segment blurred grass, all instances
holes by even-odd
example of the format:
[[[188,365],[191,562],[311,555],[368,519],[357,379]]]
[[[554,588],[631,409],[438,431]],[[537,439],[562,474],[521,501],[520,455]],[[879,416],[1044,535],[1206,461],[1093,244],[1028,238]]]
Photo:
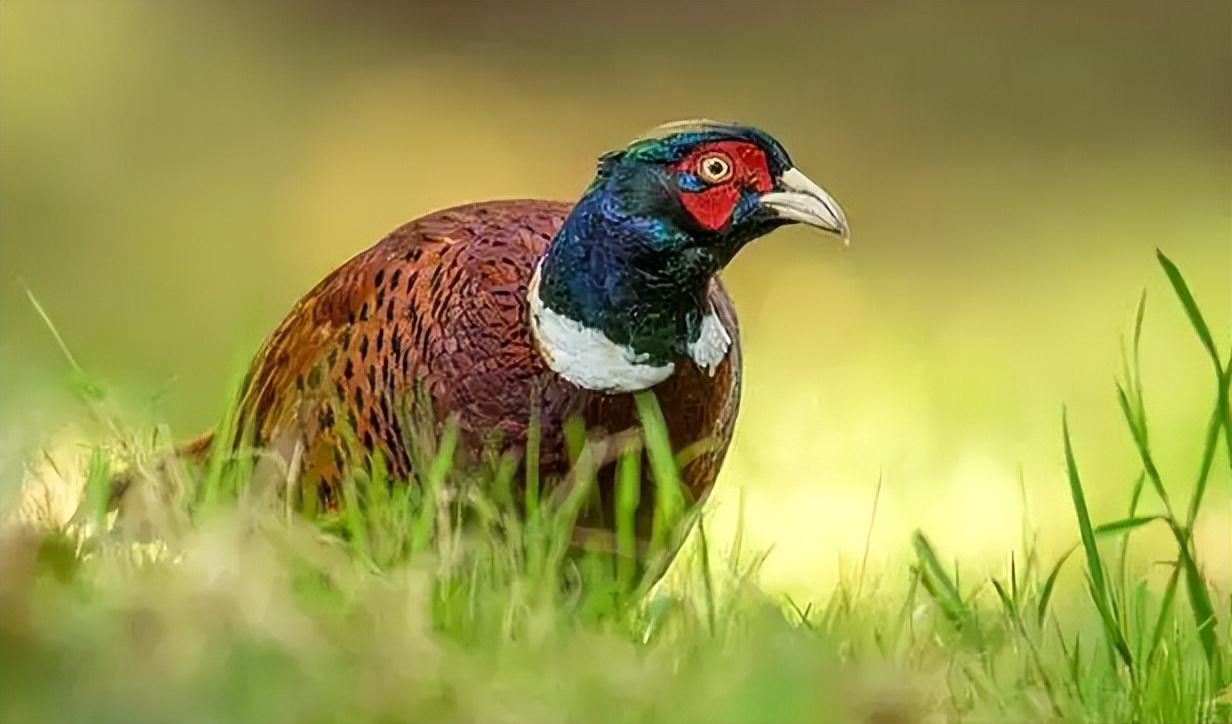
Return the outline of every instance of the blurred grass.
[[[655,563],[680,544],[680,521],[697,519],[671,504],[638,581],[604,551],[570,549],[575,514],[593,490],[594,464],[603,446],[618,444],[626,461],[648,458],[659,501],[682,501],[672,454],[653,393],[639,393],[640,435],[583,440],[575,470],[522,510],[496,468],[454,468],[455,429],[449,425],[434,446],[413,446],[422,480],[391,485],[379,461],[349,482],[341,510],[285,517],[281,492],[256,488],[249,456],[217,450],[201,471],[179,470],[132,483],[118,516],[87,492],[84,514],[66,526],[0,528],[0,721],[613,721],[745,722],[1074,721],[1223,722],[1232,719],[1228,642],[1232,637],[1228,592],[1202,570],[1217,551],[1197,546],[1191,532],[1206,503],[1204,481],[1213,465],[1232,469],[1232,434],[1225,435],[1231,372],[1183,275],[1162,253],[1158,259],[1202,348],[1211,354],[1215,392],[1197,482],[1183,518],[1150,459],[1139,367],[1141,301],[1121,385],[1125,421],[1137,443],[1141,470],[1126,517],[1098,524],[1091,518],[1068,417],[1061,418],[1065,465],[1085,565],[1087,600],[1055,586],[1068,552],[1046,569],[1029,520],[1004,569],[988,576],[942,559],[942,549],[917,530],[907,576],[880,568],[866,586],[864,570],[808,603],[764,594],[755,583],[764,554],[748,550],[740,532],[714,557],[716,538],[701,525],[662,583]],[[1128,542],[1154,523],[1166,523],[1175,537],[1166,585],[1141,567]],[[100,448],[92,456],[87,491],[107,481],[109,456]],[[616,502],[617,528],[630,526],[633,509]],[[1165,512],[1147,515],[1139,509],[1159,503]]]
[[[790,230],[747,249],[725,275],[740,310],[746,350],[745,395],[734,447],[708,517],[715,541],[733,536],[743,487],[744,534],[753,548],[775,548],[762,573],[767,587],[815,597],[853,569],[863,552],[874,482],[885,481],[869,555],[872,566],[905,564],[900,532],[918,527],[973,566],[996,567],[1029,509],[1044,551],[1058,554],[1070,544],[1068,511],[1048,503],[1069,495],[1054,430],[1057,400],[1068,400],[1075,438],[1101,441],[1083,455],[1102,474],[1083,480],[1094,520],[1118,518],[1139,466],[1105,376],[1120,363],[1115,334],[1145,278],[1151,300],[1169,294],[1166,280],[1150,275],[1150,252],[1162,245],[1186,268],[1216,331],[1231,324],[1229,223],[1232,218],[1232,9],[1226,2],[941,3],[663,3],[651,8],[545,2],[516,10],[494,1],[342,10],[326,3],[84,3],[52,0],[0,3],[0,412],[0,487],[13,489],[28,453],[78,413],[65,389],[60,354],[25,303],[16,274],[38,294],[81,358],[138,419],[165,421],[178,438],[216,423],[226,385],[295,298],[336,265],[404,220],[441,206],[498,196],[574,197],[589,179],[596,154],[663,120],[700,115],[744,119],[775,132],[804,169],[843,200],[857,233],[848,254]],[[1153,306],[1143,325],[1157,345],[1142,354],[1144,377],[1169,381],[1168,394],[1153,395],[1153,459],[1176,497],[1189,494],[1210,393],[1203,350],[1187,343],[1186,330]],[[1232,523],[1232,479],[1216,466],[1196,538],[1216,543]],[[1232,581],[1232,556],[1207,543],[1211,575]],[[1166,529],[1142,531],[1142,547],[1163,552],[1173,544]]]

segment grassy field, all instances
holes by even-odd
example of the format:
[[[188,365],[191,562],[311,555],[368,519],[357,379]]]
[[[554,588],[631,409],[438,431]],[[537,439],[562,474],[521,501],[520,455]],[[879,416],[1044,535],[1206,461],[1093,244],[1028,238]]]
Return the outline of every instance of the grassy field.
[[[46,531],[9,524],[0,540],[0,722],[91,721],[509,721],[715,722],[846,721],[1232,721],[1229,591],[1218,590],[1202,573],[1203,557],[1228,553],[1198,550],[1191,538],[1212,468],[1232,460],[1228,396],[1232,360],[1223,357],[1180,273],[1162,254],[1159,261],[1179,300],[1178,324],[1189,324],[1212,361],[1212,404],[1191,500],[1173,499],[1151,456],[1149,417],[1137,364],[1144,299],[1127,342],[1118,398],[1142,471],[1128,486],[1122,519],[1091,521],[1084,498],[1082,446],[1061,426],[1071,497],[1075,546],[1058,560],[1040,560],[1029,519],[1000,576],[972,576],[929,541],[927,531],[914,533],[915,563],[905,570],[867,570],[864,564],[820,601],[770,597],[757,587],[757,571],[767,552],[706,535],[705,515],[667,504],[644,574],[623,558],[570,550],[567,531],[591,489],[592,446],[581,449],[574,477],[553,491],[515,491],[510,461],[497,461],[486,471],[452,471],[453,434],[420,448],[420,480],[391,487],[378,468],[347,486],[343,510],[308,520],[246,486],[252,468],[247,459],[212,459],[202,471],[177,470],[127,494],[122,515],[107,509],[107,489],[115,460],[150,468],[159,434],[131,431],[113,416],[105,393],[79,370],[76,389],[90,413],[116,431],[89,456],[82,504],[72,522]],[[646,444],[624,447],[619,475],[632,484],[642,463],[652,466],[664,502],[676,501],[674,465],[652,396],[641,398]],[[1172,559],[1144,564],[1130,553],[1132,537],[1149,528],[1166,529],[1174,540]],[[631,549],[630,498],[622,494],[616,546]],[[670,550],[682,550],[664,578],[655,583]],[[1082,571],[1082,584],[1067,585],[1066,567]],[[676,536],[696,521],[684,544]]]
[[[1189,498],[1209,404],[1208,359],[1177,318],[1152,253],[1160,245],[1183,267],[1212,328],[1229,330],[1232,196],[1232,5],[1223,0],[1166,3],[1132,0],[871,3],[852,0],[773,2],[757,13],[734,1],[665,2],[651,23],[638,3],[379,3],[362,12],[332,3],[0,1],[0,414],[0,489],[20,481],[20,457],[50,441],[75,452],[110,433],[86,419],[64,381],[63,355],[26,300],[23,285],[32,289],[128,428],[166,423],[175,439],[190,438],[218,422],[228,384],[299,297],[344,261],[407,220],[458,203],[499,198],[575,199],[593,177],[595,157],[663,121],[700,116],[753,122],[784,142],[795,162],[841,201],[856,233],[849,250],[803,229],[783,229],[743,251],[722,275],[739,313],[745,368],[740,420],[708,516],[715,539],[731,540],[741,508],[747,546],[774,549],[760,571],[762,588],[806,601],[822,597],[867,554],[872,570],[906,570],[916,527],[973,576],[997,571],[1020,538],[1019,523],[1029,506],[1041,557],[1050,561],[1074,540],[1061,450],[1058,408],[1067,403],[1093,518],[1116,519],[1139,466],[1115,400],[1118,340],[1144,284],[1150,295],[1141,365],[1151,391],[1152,452],[1173,496]],[[1232,482],[1219,464],[1194,538],[1202,549],[1232,521]],[[1153,524],[1134,536],[1139,556],[1164,557],[1170,545],[1166,528]],[[1232,556],[1207,555],[1206,572],[1223,585],[1232,580]],[[688,43],[669,30],[686,19],[702,26]],[[883,487],[871,539],[866,521],[879,479]],[[699,45],[733,49],[699,63]]]

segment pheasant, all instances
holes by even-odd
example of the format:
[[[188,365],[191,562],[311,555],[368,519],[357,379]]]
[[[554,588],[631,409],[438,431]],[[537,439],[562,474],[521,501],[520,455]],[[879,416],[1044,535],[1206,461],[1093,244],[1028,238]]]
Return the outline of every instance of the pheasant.
[[[487,201],[441,210],[408,222],[337,269],[299,300],[258,352],[240,392],[236,429],[247,431],[257,445],[295,462],[300,486],[326,505],[336,505],[344,477],[378,453],[394,477],[407,478],[414,473],[405,412],[422,395],[436,421],[455,419],[464,450],[496,440],[511,450],[526,445],[533,420],[537,420],[540,470],[545,479],[567,473],[566,422],[578,415],[589,429],[616,432],[637,426],[633,393],[654,388],[674,449],[702,440],[713,441],[680,470],[681,480],[695,500],[703,499],[715,482],[732,434],[740,397],[741,353],[736,313],[717,275],[748,242],[786,224],[803,223],[848,239],[847,220],[835,200],[794,166],[783,146],[765,131],[743,125],[693,121],[665,125],[600,158],[594,180],[575,204],[542,200]],[[646,538],[648,517],[638,508],[638,536]],[[600,480],[601,498],[611,500],[611,476]]]

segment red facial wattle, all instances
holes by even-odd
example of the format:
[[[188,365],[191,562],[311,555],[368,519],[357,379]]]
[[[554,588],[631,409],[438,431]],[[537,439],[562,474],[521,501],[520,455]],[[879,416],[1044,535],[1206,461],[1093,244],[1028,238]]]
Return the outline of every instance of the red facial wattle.
[[[772,190],[773,184],[765,152],[753,143],[729,140],[700,145],[673,167],[678,172],[697,173],[698,164],[704,159],[715,154],[721,154],[733,167],[729,177],[723,181],[711,184],[700,190],[681,189],[681,201],[685,208],[699,225],[711,231],[718,230],[728,223],[745,189],[750,189],[758,193],[765,193]]]
[[[686,191],[682,193],[682,201],[685,208],[702,227],[712,231],[722,228],[731,216],[740,197],[740,190],[733,184],[728,182],[697,192]]]

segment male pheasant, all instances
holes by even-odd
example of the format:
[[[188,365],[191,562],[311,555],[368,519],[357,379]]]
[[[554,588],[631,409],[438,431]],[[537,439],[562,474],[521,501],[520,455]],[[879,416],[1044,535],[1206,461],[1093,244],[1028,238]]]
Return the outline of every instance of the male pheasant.
[[[675,448],[710,439],[711,443],[680,471],[683,483],[697,500],[712,488],[731,437],[740,395],[741,355],[735,310],[716,275],[747,242],[794,221],[848,237],[847,222],[837,202],[794,167],[782,145],[762,130],[741,125],[694,121],[668,125],[600,158],[596,177],[576,204],[539,200],[488,201],[441,210],[405,224],[328,276],[298,302],[260,349],[241,391],[236,427],[254,437],[256,444],[294,462],[301,488],[334,505],[344,476],[379,453],[395,477],[412,474],[407,411],[415,400],[425,396],[435,420],[456,419],[465,450],[495,441],[514,450],[526,444],[532,418],[539,420],[539,467],[545,480],[568,472],[564,424],[579,415],[588,429],[619,432],[637,425],[633,392],[654,388]],[[599,481],[603,499],[611,500],[610,478]],[[646,536],[648,517],[639,509],[639,536]]]

